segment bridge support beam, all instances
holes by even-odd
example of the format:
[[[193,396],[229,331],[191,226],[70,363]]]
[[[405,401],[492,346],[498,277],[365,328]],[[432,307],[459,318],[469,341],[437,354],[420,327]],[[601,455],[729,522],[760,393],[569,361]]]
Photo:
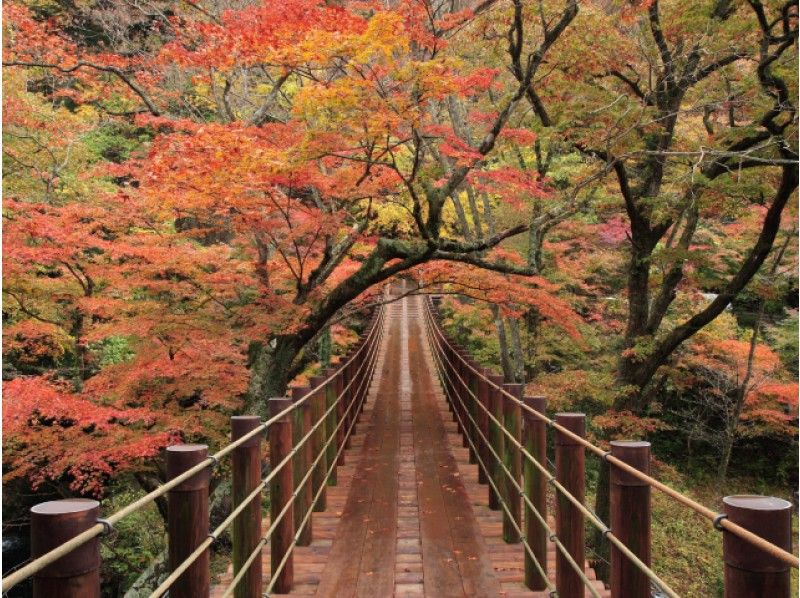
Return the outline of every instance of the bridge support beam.
[[[562,432],[556,431],[556,478],[566,490],[582,504],[585,499],[585,450],[583,446]],[[585,561],[585,535],[583,514],[562,494],[556,491],[556,534],[568,552],[579,567],[583,568]],[[585,590],[582,580],[562,553],[556,550],[556,587],[560,598],[583,598]],[[585,413],[557,413],[555,419],[558,424],[580,437],[585,439]]]
[[[723,531],[723,545],[725,598],[757,598],[769,596],[771,598],[788,598],[792,595],[790,571],[789,565],[727,531]],[[739,525],[787,551],[791,551],[792,541],[791,520],[792,506],[790,502],[774,497],[743,495],[723,497],[724,512],[730,521]]]
[[[547,523],[547,498],[546,494],[547,480],[543,472],[528,459],[523,460],[524,493],[543,521]],[[547,464],[547,431],[546,422],[523,410],[523,444],[532,457],[546,468]],[[525,509],[525,537],[533,555],[546,574],[548,570],[547,553],[547,531],[526,502]],[[525,584],[530,590],[538,591],[547,589],[547,578],[543,576],[526,550],[524,556]],[[539,396],[535,397],[527,396],[523,399],[526,406],[544,414],[546,406],[546,398]]]
[[[293,466],[289,462],[270,481],[270,497],[271,521],[275,528],[271,537],[271,573],[273,577],[281,562],[286,558],[286,562],[273,586],[273,593],[284,594],[291,592],[294,576],[293,555],[289,553],[294,534],[294,505],[290,504],[294,490]],[[280,464],[292,451],[292,414],[287,413],[269,427],[270,466],[274,472]],[[291,399],[281,397],[269,399],[270,415],[272,418],[293,404]],[[286,510],[279,522],[275,524],[285,509]]]
[[[188,557],[209,537],[209,495],[210,467],[207,467],[168,492],[168,556],[170,571],[174,571]],[[210,554],[208,549],[177,579],[170,589],[170,596],[174,598],[201,598],[210,594]],[[170,481],[208,458],[208,446],[199,444],[185,444],[166,447],[166,463],[167,477]]]
[[[257,434],[235,449],[232,454],[232,497],[234,508],[243,502],[261,482],[261,434]],[[258,494],[233,521],[232,535],[233,553],[232,557],[234,576],[241,570],[246,560],[259,544],[261,536],[261,493]],[[235,590],[234,598],[259,598],[262,592],[262,564],[260,558],[256,558],[249,566],[247,571]],[[231,417],[231,440],[236,441],[261,425],[260,417],[246,415]]]
[[[651,490],[650,485],[627,473],[612,464],[610,472],[610,526],[612,531],[648,568],[651,563]],[[652,595],[649,578],[612,544],[611,549],[611,569],[610,584],[612,598],[648,598]],[[650,443],[633,441],[611,441],[611,454],[645,474],[649,474],[650,456]]]

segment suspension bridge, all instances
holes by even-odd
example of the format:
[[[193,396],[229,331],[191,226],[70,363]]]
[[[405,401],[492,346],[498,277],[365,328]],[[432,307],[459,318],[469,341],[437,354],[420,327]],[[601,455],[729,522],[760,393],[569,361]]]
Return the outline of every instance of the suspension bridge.
[[[790,597],[791,569],[799,566],[791,550],[791,503],[769,496],[725,496],[722,513],[702,505],[649,475],[650,443],[633,440],[612,442],[609,452],[587,441],[585,415],[578,413],[547,414],[545,397],[524,396],[523,385],[509,383],[480,365],[442,330],[435,297],[410,294],[376,309],[363,336],[335,367],[324,370],[305,387],[293,387],[289,397],[271,398],[269,419],[239,415],[231,421],[231,443],[210,456],[206,445],[175,445],[166,450],[167,483],[117,512],[101,515],[98,501],[79,499],[45,502],[31,509],[32,560],[2,580],[3,593],[32,577],[34,597],[100,597],[100,543],[119,521],[165,494],[168,501],[168,557],[170,572],[151,596],[248,598],[267,595],[390,597],[604,597],[632,598],[679,595],[654,570],[651,552],[651,492],[663,492],[721,533],[726,597]],[[607,460],[611,472],[609,521],[602,521],[585,503],[585,457]],[[209,487],[212,468],[229,457],[233,506],[229,515],[212,530],[209,521]],[[610,546],[610,580],[599,581],[586,558],[586,525],[598,529]],[[212,581],[209,550],[226,530],[232,535],[232,563],[226,572]]]

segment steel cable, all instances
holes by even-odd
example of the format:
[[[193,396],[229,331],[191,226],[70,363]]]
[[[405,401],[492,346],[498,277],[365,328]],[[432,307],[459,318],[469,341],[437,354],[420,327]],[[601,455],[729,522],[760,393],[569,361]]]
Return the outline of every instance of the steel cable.
[[[538,418],[598,456],[622,470],[653,487],[713,522],[717,521],[720,527],[759,548],[785,563],[797,569],[800,565],[798,557],[725,518],[724,514],[716,512],[633,467],[559,424],[542,413],[526,405],[503,388],[484,376],[455,351],[461,362],[465,364],[467,368],[506,397],[519,405],[522,409]],[[443,333],[434,327],[442,337]]]
[[[510,480],[526,503],[535,513],[539,522],[548,533],[548,537],[565,558],[570,566],[580,578],[592,595],[596,598],[600,598],[599,594],[593,586],[591,582],[555,533],[546,523],[537,509],[525,496],[521,486],[514,479],[513,475],[503,463],[502,458],[494,449],[469,413],[465,412],[496,460],[508,480]],[[524,537],[520,528],[503,498],[503,493],[498,489],[481,457],[473,441],[468,435],[464,435],[487,476],[487,480],[499,498],[501,506],[508,517],[510,522],[516,531],[526,551],[534,562],[543,579],[547,579],[547,574],[533,553],[532,549]],[[452,380],[449,376],[440,361],[437,370],[446,377],[448,382],[452,384]],[[454,413],[458,419],[462,430],[465,429],[463,420],[456,409]],[[554,588],[547,580],[548,589],[552,592]],[[459,403],[464,406],[463,402],[459,397]],[[435,354],[437,361],[439,361],[439,356]],[[448,388],[443,383],[443,388]]]
[[[622,542],[598,516],[573,495],[551,474],[547,468],[536,459],[529,452],[478,399],[458,373],[454,372],[456,378],[478,406],[484,411],[525,458],[542,472],[547,481],[552,485],[590,521],[616,547],[643,573],[660,589],[671,598],[678,598],[678,594]],[[524,502],[534,513],[539,521],[551,535],[552,531],[546,524],[538,511],[527,496],[522,491],[522,487],[510,476],[511,481],[518,490]],[[486,445],[499,460],[496,452],[471,415],[467,412],[468,417]],[[507,477],[512,475],[501,462],[501,467],[505,470]],[[453,381],[448,375],[448,380],[452,385]],[[436,340],[439,350],[441,345]]]
[[[280,562],[276,568],[271,574],[270,582],[265,592],[265,596],[269,596],[278,576],[285,566],[287,561],[298,541],[300,536],[300,532],[313,511],[313,506],[318,499],[321,493],[319,491],[312,502],[312,507],[306,513],[304,518],[296,527],[297,531],[288,549]],[[349,437],[355,424],[355,417],[350,423],[345,437]],[[373,367],[377,360],[377,349],[373,354],[373,360],[369,367]],[[342,445],[337,453],[337,460],[334,460],[334,466],[338,459],[338,455],[344,450],[346,443],[342,443]],[[367,397],[367,393],[364,393],[359,404],[359,408],[363,404]],[[370,379],[365,378],[359,391],[360,392]],[[330,467],[326,475],[329,477],[333,467]],[[352,403],[348,408],[352,407]]]
[[[348,367],[366,347],[372,345],[371,340],[383,321],[384,313],[382,309],[380,314],[371,328],[364,342],[351,357],[326,379],[288,407],[264,422],[235,441],[227,445],[209,457],[130,504],[105,518],[105,523],[98,523],[79,534],[2,579],[1,591],[6,592],[19,583],[96,537],[104,533],[108,526],[112,526],[125,517],[139,510],[209,466],[214,464],[229,453],[269,427],[273,423],[300,406]]]
[[[298,489],[305,484],[330,445],[335,439],[338,431],[346,421],[346,417],[342,417],[338,422],[336,427],[332,430],[315,461],[311,465],[307,473],[295,489],[291,498],[279,513],[264,534],[254,550],[250,554],[224,593],[223,598],[230,596],[243,578],[253,560],[260,554],[278,524],[283,518],[291,505],[293,505],[298,493]],[[377,358],[378,349],[382,335],[382,330],[373,346],[371,357],[364,362],[373,374]],[[274,580],[283,568],[299,537],[299,531],[279,566],[270,578]],[[321,495],[322,486],[314,497],[310,508],[297,528],[299,530],[303,527],[313,510]],[[347,443],[343,442],[327,471],[324,479],[326,483],[337,464],[338,458]],[[358,393],[362,392],[365,385],[370,383],[372,376],[367,374],[363,379],[358,389]],[[356,422],[352,419],[345,435],[345,439],[349,437]],[[351,403],[343,415],[348,415],[356,403]],[[366,399],[366,393],[359,404],[359,408]],[[270,584],[267,594],[272,586]]]

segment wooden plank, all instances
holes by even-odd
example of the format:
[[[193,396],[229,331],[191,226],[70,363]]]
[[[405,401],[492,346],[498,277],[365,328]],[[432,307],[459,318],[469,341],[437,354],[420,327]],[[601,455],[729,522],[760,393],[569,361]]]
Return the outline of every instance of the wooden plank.
[[[397,476],[399,432],[396,393],[392,391],[393,373],[400,346],[398,323],[390,310],[384,366],[377,371],[380,378],[375,406],[371,415],[353,482],[320,584],[317,589],[317,596],[330,597],[361,595],[391,596],[394,588],[394,563],[397,514]]]
[[[485,547],[455,460],[451,453],[446,430],[437,406],[436,383],[432,376],[432,360],[424,340],[421,317],[416,317],[411,324],[410,339],[411,370],[414,374],[413,410],[415,459],[417,470],[424,577],[424,591],[426,596],[497,596],[500,588],[490,562],[485,556]]]

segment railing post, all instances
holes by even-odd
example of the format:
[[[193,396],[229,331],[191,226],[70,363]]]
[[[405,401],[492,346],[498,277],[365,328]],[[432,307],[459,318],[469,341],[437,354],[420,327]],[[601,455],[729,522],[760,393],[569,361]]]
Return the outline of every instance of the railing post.
[[[323,454],[323,448],[327,435],[327,425],[328,421],[325,417],[325,388],[323,387],[315,393],[311,399],[311,418],[313,425],[320,424],[312,436],[312,463],[316,458],[320,458],[312,473],[312,500],[320,492],[319,500],[312,506],[315,512],[325,511],[327,504],[325,476],[328,467],[327,452]],[[313,376],[310,381],[311,388],[315,388],[324,382],[325,376]]]
[[[337,423],[342,422],[337,431],[337,438],[336,443],[338,455],[337,466],[341,466],[345,465],[345,451],[343,448],[345,441],[345,434],[347,423],[345,420],[345,411],[346,407],[345,400],[343,396],[343,391],[345,382],[344,369],[341,369],[334,380],[334,400],[338,401],[336,408],[336,415]]]
[[[294,534],[294,505],[290,504],[294,493],[293,468],[290,462],[274,475],[270,483],[270,502],[271,522],[275,522],[286,507],[287,511],[276,525],[271,537],[271,574],[273,575],[284,557],[290,550]],[[289,412],[269,426],[269,452],[271,469],[275,471],[279,465],[292,451],[292,418]],[[273,587],[274,592],[280,594],[289,593],[292,589],[294,573],[293,562],[293,554],[290,554]],[[270,416],[273,417],[293,405],[291,399],[281,397],[269,399]]]
[[[261,435],[260,432],[232,451],[232,497],[234,508],[243,502],[261,482]],[[261,536],[261,493],[258,494],[233,521],[232,534],[233,552],[232,556],[234,575],[238,573],[249,556],[259,543]],[[247,572],[235,590],[234,598],[257,598],[261,596],[262,588],[262,564],[260,558],[256,558],[250,565]],[[231,417],[231,440],[236,441],[261,425],[260,417],[248,415]]]
[[[532,457],[546,468],[547,464],[547,432],[546,423],[527,411],[523,411],[523,444]],[[524,491],[527,498],[538,512],[542,520],[547,521],[547,502],[546,498],[547,479],[542,471],[526,458],[523,462]],[[548,572],[547,551],[547,531],[526,503],[525,514],[525,535],[528,545],[544,571]],[[525,586],[532,590],[544,590],[547,586],[547,579],[543,576],[526,550],[525,555]],[[523,400],[525,405],[541,413],[545,413],[546,399],[540,396],[526,396]]]
[[[326,437],[325,442],[327,442],[327,435],[334,435],[334,431],[338,423],[336,408],[331,409],[335,403],[336,397],[336,381],[335,378],[325,385],[324,392],[324,402],[325,410],[330,410],[326,424]],[[336,460],[337,446],[337,442],[334,440],[328,444],[326,451],[326,469],[331,468],[331,472],[327,479],[327,484],[334,487],[337,483],[337,466],[331,467]],[[332,377],[335,371],[335,368],[326,368],[323,374],[326,379]]]
[[[209,495],[210,467],[206,467],[168,492],[168,551],[170,571],[174,571],[198,546],[208,538],[209,528]],[[175,598],[200,598],[210,594],[210,556],[208,548],[175,582],[170,589],[170,597]],[[208,446],[199,444],[170,445],[166,450],[166,463],[167,477],[169,481],[208,458]]]
[[[353,348],[353,354],[354,358],[351,367],[351,376],[352,382],[351,391],[349,396],[350,400],[350,420],[352,424],[352,430],[351,435],[355,435],[359,416],[358,407],[359,395],[359,388],[362,372],[359,370],[364,357],[363,352],[359,352],[363,344],[363,339],[359,339]]]
[[[34,575],[33,580],[33,598],[100,598],[100,539],[96,537],[57,560]],[[66,499],[40,503],[31,508],[31,555],[34,559],[43,555],[86,530],[96,525],[99,512],[99,502],[88,499]]]
[[[585,448],[562,432],[556,431],[556,476],[561,485],[582,504],[585,498]],[[584,520],[582,514],[562,493],[556,491],[556,534],[579,567],[583,568],[585,561],[585,541]],[[560,598],[583,598],[585,590],[582,581],[561,552],[556,550],[556,586]],[[558,413],[555,418],[557,423],[583,439],[585,436],[585,415],[581,413]]]
[[[480,409],[476,403],[478,395],[478,378],[474,372],[478,370],[479,366],[477,362],[467,353],[466,379],[470,392],[467,399],[468,426],[467,426],[472,443],[469,450],[469,464],[478,464],[478,458],[479,448],[481,444],[480,438],[477,432],[478,412]]]
[[[790,570],[789,565],[727,531],[723,531],[723,545],[725,598],[788,598],[792,595]],[[790,502],[776,497],[744,495],[723,497],[724,512],[730,521],[739,525],[791,553],[792,547],[792,535],[791,526],[792,506]]]
[[[349,407],[353,399],[353,395],[354,385],[349,383],[353,380],[353,365],[351,358],[355,352],[351,348],[346,354],[344,358],[346,365],[343,372],[343,394],[342,400],[345,416],[345,422],[343,426],[343,430],[346,450],[351,447],[351,435],[347,435],[346,431],[350,428],[354,415],[352,411]],[[344,388],[347,388],[346,392]]]
[[[521,486],[521,453],[519,449],[510,439],[512,438],[518,442],[522,441],[521,426],[521,409],[518,403],[502,395],[502,406],[504,426],[510,437],[506,438],[503,460],[505,466],[512,475],[504,474],[506,502],[510,515],[504,511],[503,524],[503,536],[506,543],[515,543],[520,541],[520,534],[518,530],[522,530],[521,507],[521,498],[519,490]],[[504,390],[521,401],[524,385],[517,383],[505,383]]]
[[[310,437],[297,451],[294,457],[294,485],[297,495],[295,505],[295,524],[299,527],[306,514],[311,508],[312,499],[311,492],[311,477],[304,483],[300,484],[308,471],[313,460],[311,456],[312,446],[312,441]],[[293,424],[293,446],[297,447],[302,439],[311,430],[311,398],[300,404],[300,399],[310,391],[310,387],[292,387],[292,399],[295,406]],[[299,530],[297,546],[310,546],[312,539],[312,521],[313,517],[309,517],[304,525]]]
[[[490,386],[489,399],[489,411],[497,421],[490,419],[489,424],[489,439],[494,453],[502,459],[505,451],[505,438],[500,426],[504,422],[502,395],[496,386]],[[503,471],[497,458],[492,454],[491,463],[489,468],[492,474],[492,480],[497,488],[496,492],[490,485],[489,492],[489,507],[493,510],[500,510],[505,488]],[[502,387],[504,379],[502,375],[492,375],[488,378],[494,385]]]
[[[456,349],[455,363],[458,377],[460,381],[457,380],[458,395],[460,398],[458,405],[460,416],[462,440],[462,447],[467,448],[469,453],[470,422],[468,416],[470,399],[468,390],[469,384],[468,370],[463,360],[467,355],[466,350],[459,346]],[[473,462],[470,455],[469,462]]]
[[[613,532],[645,565],[650,566],[651,558],[651,488],[648,484],[610,464],[610,527]],[[612,544],[611,549],[611,569],[610,584],[612,598],[651,598],[650,579]],[[649,474],[650,454],[650,443],[635,441],[611,441],[611,454],[640,471]]]
[[[481,433],[486,440],[481,439],[479,443],[479,454],[484,466],[489,469],[493,459],[487,443],[489,439],[489,420],[486,410],[489,409],[489,385],[486,379],[492,373],[486,368],[479,368],[480,375],[477,380],[477,393],[478,401],[481,406],[478,406],[476,419]],[[483,467],[479,467],[478,474],[478,482],[481,484],[487,484],[487,474]]]

